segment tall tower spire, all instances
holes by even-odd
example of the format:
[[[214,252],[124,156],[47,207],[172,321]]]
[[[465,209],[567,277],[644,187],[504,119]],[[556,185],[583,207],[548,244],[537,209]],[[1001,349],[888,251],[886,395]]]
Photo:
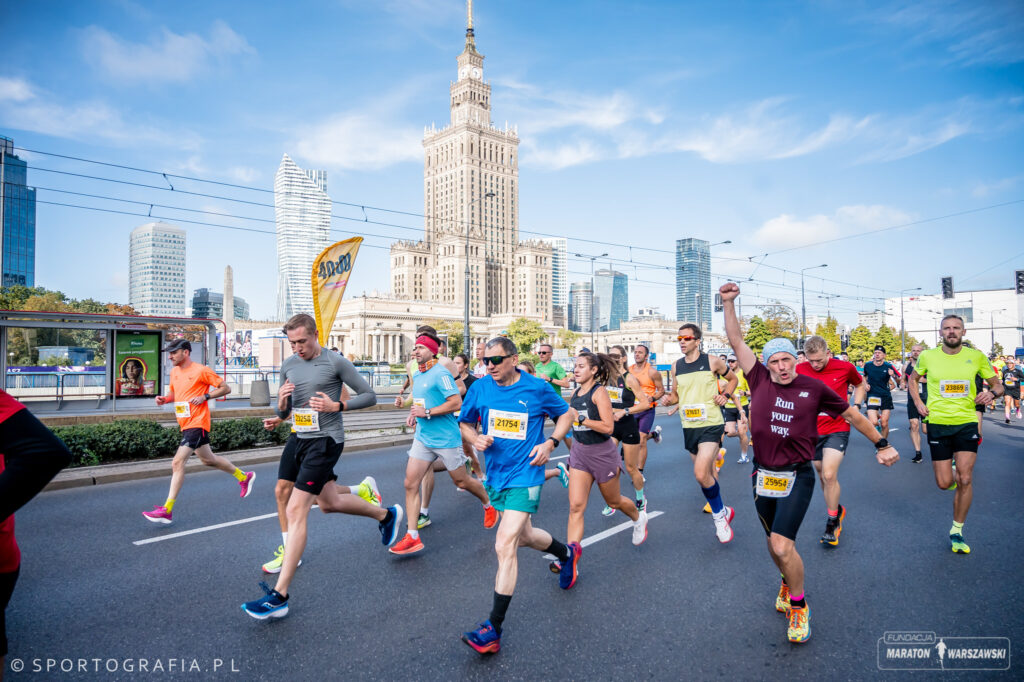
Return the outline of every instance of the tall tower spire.
[[[472,48],[475,52],[475,44],[473,24],[473,0],[467,0],[467,20],[466,43],[467,51]]]

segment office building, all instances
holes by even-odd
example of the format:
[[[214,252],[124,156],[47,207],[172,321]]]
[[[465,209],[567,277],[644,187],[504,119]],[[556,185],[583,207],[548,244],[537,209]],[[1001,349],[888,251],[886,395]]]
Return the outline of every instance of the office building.
[[[285,153],[275,176],[274,194],[277,241],[277,319],[283,321],[298,313],[314,314],[311,279],[312,265],[318,255],[330,245],[331,201],[327,193],[327,172],[322,170],[303,170]]]
[[[594,279],[595,299],[597,307],[596,320],[598,331],[611,331],[618,330],[622,323],[629,320],[628,279],[625,274],[608,269],[603,269],[595,272]]]
[[[571,283],[569,298],[569,330],[578,332],[591,333],[593,323],[592,316],[593,292],[589,281]]]
[[[27,163],[14,154],[13,140],[0,136],[0,221],[2,248],[0,252],[0,265],[3,286],[23,285],[29,287],[35,287],[36,190],[27,186]]]
[[[703,330],[710,331],[712,316],[712,302],[710,279],[710,258],[709,241],[692,238],[676,240],[676,315],[679,322],[692,322],[700,325]]]
[[[224,319],[224,295],[206,288],[195,289],[192,300],[192,317],[203,318]],[[233,296],[234,320],[250,320],[249,305],[242,297]]]
[[[129,274],[129,303],[140,315],[172,317],[186,317],[186,230],[163,222],[150,222],[136,228],[130,233]]]

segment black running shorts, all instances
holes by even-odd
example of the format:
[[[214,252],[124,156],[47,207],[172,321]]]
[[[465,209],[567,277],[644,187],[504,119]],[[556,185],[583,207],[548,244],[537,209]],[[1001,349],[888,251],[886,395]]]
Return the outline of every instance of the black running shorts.
[[[614,424],[614,430],[611,436],[623,444],[638,445],[640,442],[640,432],[636,418],[632,415],[626,415]]]
[[[724,436],[724,424],[711,426],[692,428],[684,428],[685,449],[693,455],[697,454],[699,444],[708,442],[712,442],[717,444],[721,443]]]
[[[818,437],[815,453],[813,459],[815,461],[822,461],[823,457],[823,450],[827,448],[837,450],[844,455],[848,444],[850,433],[849,431],[843,431],[824,435]]]
[[[865,401],[867,410],[875,410],[877,411],[892,410],[894,406],[891,395],[878,396],[869,394]],[[879,405],[872,405],[871,403],[877,399],[880,403]]]
[[[755,457],[755,465],[751,476],[756,512],[768,537],[774,533],[795,541],[800,526],[813,496],[815,487],[815,474],[810,462],[801,463],[796,469],[797,475],[790,494],[783,498],[759,497],[756,492],[757,466]]]
[[[182,431],[182,438],[179,447],[187,447],[195,450],[210,443],[209,437],[209,432],[200,428],[190,428]]]
[[[292,433],[288,439],[283,450],[279,464],[278,479],[294,483],[297,479],[299,468],[298,461],[296,460],[295,453],[299,440],[296,434]]]
[[[950,460],[955,452],[977,452],[979,442],[978,425],[976,421],[968,424],[954,425],[928,424],[928,441],[932,461],[939,461]]]
[[[4,657],[8,651],[8,645],[6,634],[5,611],[19,575],[20,568],[12,572],[6,573],[0,573],[0,658]]]
[[[295,484],[296,489],[316,495],[320,494],[326,484],[337,479],[334,469],[341,455],[345,442],[337,443],[330,435],[321,437],[305,439],[297,438],[297,444],[295,448],[295,458],[298,468]]]

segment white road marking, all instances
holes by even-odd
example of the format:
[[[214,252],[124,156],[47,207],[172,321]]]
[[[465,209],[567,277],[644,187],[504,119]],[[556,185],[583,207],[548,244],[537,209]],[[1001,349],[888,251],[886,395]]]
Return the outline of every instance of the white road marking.
[[[628,520],[618,525],[591,536],[584,538],[580,543],[582,547],[586,547],[628,529],[632,529],[633,525],[632,521]],[[648,521],[665,513],[661,511],[648,512]],[[557,558],[550,554],[544,554],[543,559],[550,561]]]
[[[238,525],[266,519],[270,518],[277,517],[277,512],[208,526],[141,540],[133,541],[134,545],[139,546],[176,538]],[[317,505],[313,505],[312,509],[318,508]]]
[[[567,458],[571,455],[567,454],[566,455],[562,455],[555,457],[549,457],[549,461],[559,460],[562,459]]]

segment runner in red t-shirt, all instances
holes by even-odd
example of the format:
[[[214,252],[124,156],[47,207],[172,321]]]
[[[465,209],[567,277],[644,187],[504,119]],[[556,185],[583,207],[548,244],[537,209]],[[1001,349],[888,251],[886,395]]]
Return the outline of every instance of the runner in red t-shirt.
[[[788,639],[792,642],[805,642],[810,636],[809,609],[804,597],[804,565],[795,548],[795,538],[813,495],[814,475],[811,463],[818,438],[817,415],[822,412],[832,416],[841,415],[876,445],[878,462],[888,467],[898,459],[898,454],[871,426],[866,418],[822,382],[800,375],[795,371],[797,351],[788,339],[774,339],[765,345],[763,353],[765,364],[761,364],[745,342],[736,313],[735,301],[740,288],[733,282],[720,287],[727,336],[751,389],[750,419],[752,437],[757,441],[752,478],[756,511],[768,537],[768,551],[784,579],[775,603],[777,610],[789,613]]]
[[[63,443],[44,426],[19,402],[0,389],[0,503],[0,679],[4,668],[4,658],[7,652],[6,626],[4,613],[18,577],[20,566],[20,552],[14,534],[14,512],[30,500],[64,467],[71,461],[71,454]]]
[[[827,509],[826,528],[820,542],[832,546],[837,546],[846,510],[840,503],[840,486],[837,479],[837,474],[848,444],[850,429],[849,423],[841,416],[831,416],[820,413],[817,417],[818,438],[813,463],[819,475]],[[854,403],[858,410],[866,395],[867,385],[853,364],[830,357],[827,342],[820,336],[813,336],[806,339],[804,348],[807,361],[796,365],[795,371],[799,374],[820,380],[837,394],[844,397],[848,395],[850,386],[855,386]]]

